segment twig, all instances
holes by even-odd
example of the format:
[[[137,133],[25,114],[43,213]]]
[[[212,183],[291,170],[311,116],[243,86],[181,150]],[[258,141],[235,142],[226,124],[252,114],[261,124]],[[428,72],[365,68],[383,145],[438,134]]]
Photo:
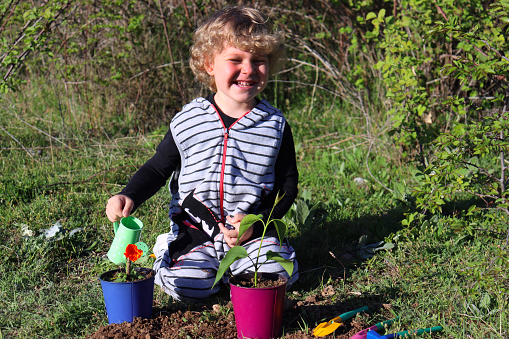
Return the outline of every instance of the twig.
[[[10,75],[14,74],[17,70],[22,64],[22,63],[30,53],[32,49],[27,49],[21,53],[17,59],[17,62],[10,65],[10,66],[3,78],[6,82]],[[31,22],[30,19],[22,30],[19,37],[15,43],[11,47],[8,52],[5,53],[1,58],[3,59],[10,50],[12,50],[25,35],[23,32],[26,28]],[[32,41],[37,41],[41,36],[51,30],[51,23],[45,25],[42,29]],[[72,1],[73,0],[69,0],[56,14],[51,20],[54,21],[68,8]],[[35,23],[34,26],[44,18],[40,17]],[[45,5],[44,2],[41,7]]]
[[[176,64],[181,64],[184,62],[180,61],[176,61],[174,62],[173,62],[161,65],[155,67],[149,68],[129,78],[129,80],[131,80],[148,72],[153,70],[165,67],[172,66],[172,67]]]
[[[99,172],[92,175],[86,179],[80,181],[68,182],[61,182],[45,185],[40,186],[37,188],[48,188],[61,185],[70,185],[83,184],[89,181],[95,177],[109,172],[115,171],[122,168],[129,167],[136,167],[132,165],[130,166],[120,166],[110,169]]]
[[[436,7],[439,13],[443,16],[446,21],[448,21],[448,18],[445,13],[439,5],[438,5],[436,0],[434,0],[435,4]]]
[[[60,47],[63,47],[67,42],[70,39],[74,36],[81,33],[83,29],[95,21],[99,19],[97,18],[93,18],[86,23],[81,26],[78,30],[74,32],[64,39],[60,45]]]
[[[176,81],[181,97],[183,101],[186,101],[186,97],[184,92],[183,91],[176,71],[175,64],[171,47],[168,31],[161,4],[161,0],[157,0],[157,2],[159,9],[166,39],[169,54],[170,58],[170,63],[173,69],[175,81]]]
[[[504,148],[500,146],[499,148],[500,150],[501,171],[501,175],[500,182],[501,186],[500,191],[501,189],[501,194],[503,195],[505,191],[505,170],[506,168],[504,162],[505,164],[504,153]],[[500,133],[500,138],[503,142],[504,138],[504,133],[503,129]],[[505,104],[502,110],[502,117],[505,114],[507,106]]]
[[[32,154],[30,153],[28,149],[25,148],[23,144],[12,135],[2,126],[0,126],[1,129],[10,136],[13,140],[17,142],[28,155],[34,160],[38,161],[38,160],[34,158]]]
[[[426,85],[432,84],[433,83],[441,81],[450,78],[448,77],[442,77],[437,79],[436,79],[426,82]]]
[[[315,50],[311,48],[307,45],[303,44],[304,49],[305,49],[323,64],[325,67],[332,75],[334,79],[338,79],[341,77],[340,76],[337,70],[331,65],[329,61],[325,59],[322,55]]]
[[[494,175],[490,174],[486,169],[479,166],[470,162],[466,161],[461,161],[461,163],[465,165],[474,167],[480,171],[481,173],[485,175],[489,178],[495,181],[499,181],[501,179],[499,179]]]
[[[65,84],[76,85],[84,84],[92,82],[92,80],[86,80],[84,81],[65,81]]]
[[[320,89],[327,92],[328,93],[337,97],[339,97],[346,101],[353,106],[360,109],[361,108],[357,103],[353,102],[350,98],[346,96],[331,90],[322,86],[313,84],[311,83],[307,83],[299,81],[281,80],[269,80],[268,83],[275,82],[285,83],[292,84],[297,84],[305,86],[314,86],[318,89]]]
[[[366,165],[368,172],[373,179],[380,185],[390,192],[393,193],[394,193],[394,191],[386,186],[382,183],[371,173],[368,160],[372,147],[373,144],[375,139],[374,139],[370,142],[369,146],[368,153],[366,157]]]
[[[9,48],[0,58],[0,60],[3,60],[8,55],[11,50],[13,50],[16,45],[21,41],[22,41],[23,37],[25,37],[25,33],[24,33],[27,27],[31,24],[33,20],[28,20],[26,24],[21,28],[21,32],[18,35],[18,36]],[[40,21],[42,20],[42,17],[41,17],[35,22],[34,26]]]
[[[488,323],[482,318],[484,317],[472,316],[467,314],[461,313],[456,313],[461,316],[465,316],[470,318],[477,319],[481,321],[495,332],[495,334],[501,338],[505,338],[500,334],[498,333],[496,329],[495,329]],[[500,313],[500,310],[499,311]]]
[[[302,274],[315,271],[328,268],[332,268],[337,269],[337,267],[331,266],[322,266],[320,267],[315,268],[308,270],[299,272],[301,273],[299,274]]]
[[[8,8],[4,11],[4,15],[0,18],[0,24],[5,18],[8,19],[9,19],[12,14],[13,14],[15,9],[16,9],[17,5],[20,1],[21,0],[17,0],[16,4],[14,6],[11,10],[7,18],[5,16],[7,12],[14,2],[14,0],[10,2]],[[7,20],[0,28],[0,32],[3,31],[4,28],[7,23]]]
[[[319,77],[319,73],[318,68],[317,66],[315,73],[315,82],[314,82],[312,91],[311,96],[310,104],[308,112],[308,117],[309,117],[314,107],[314,104],[316,92]]]
[[[336,257],[332,251],[329,251],[329,253],[332,257],[338,261],[343,268],[343,281],[346,281],[346,269],[345,267],[340,260]]]
[[[330,137],[335,136],[339,134],[339,132],[332,132],[334,133],[329,133],[312,139],[304,140],[306,143],[319,140]]]
[[[496,49],[491,46],[486,40],[480,39],[480,41],[484,42],[489,48],[502,58],[507,61],[509,61],[509,58],[508,58],[503,55]]]
[[[370,141],[366,141],[356,144],[350,146],[345,148],[331,147],[330,148],[334,150],[339,150],[331,154],[337,154],[341,152],[343,152],[347,150],[361,146],[369,142]]]
[[[2,105],[0,105],[0,108],[2,108],[7,111],[11,112],[16,118],[25,124],[29,126],[43,134],[60,143],[65,146],[69,149],[73,150],[75,150],[63,142],[59,140],[59,139],[52,136],[46,132],[30,124],[24,120],[20,118],[17,114],[6,107]]]

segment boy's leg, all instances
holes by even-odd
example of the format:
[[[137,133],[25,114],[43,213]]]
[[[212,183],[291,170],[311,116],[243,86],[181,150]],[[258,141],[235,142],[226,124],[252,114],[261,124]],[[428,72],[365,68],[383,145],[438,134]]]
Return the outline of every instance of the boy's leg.
[[[216,237],[214,244],[209,242],[195,248],[187,254],[180,257],[178,262],[171,266],[171,260],[168,256],[168,244],[176,238],[170,233],[158,236],[154,249],[156,260],[153,267],[156,272],[155,282],[167,293],[177,300],[188,301],[200,301],[218,292],[220,288],[220,283],[211,290],[219,264],[218,258],[223,258],[225,253],[229,248],[223,241],[222,233]],[[294,249],[286,242],[280,247],[278,239],[274,237],[265,237],[260,252],[260,262],[266,262],[266,253],[270,250],[279,254],[284,258],[294,261],[294,272],[288,282],[287,289],[299,278],[298,267]],[[255,272],[252,261],[247,257],[236,261],[230,267],[233,275]],[[275,261],[271,260],[265,263],[260,268],[258,272],[280,274],[289,278],[288,273]],[[260,239],[255,239],[243,245],[251,258],[256,258],[260,244]]]
[[[298,270],[298,264],[294,249],[285,241],[281,247],[278,239],[274,237],[266,237],[263,241],[260,253],[259,263],[263,263],[258,272],[279,274],[289,278],[287,288],[291,287],[296,280],[298,280],[299,275]],[[273,260],[268,261],[264,263],[267,259],[266,255],[269,250],[273,252],[278,253],[285,259],[293,260],[294,265],[293,272],[291,278],[280,264]],[[229,267],[234,275],[250,273],[254,272],[254,266],[251,260],[246,258],[237,261]],[[246,249],[250,258],[256,258],[260,245],[260,238],[251,241],[243,245]]]
[[[155,283],[159,285],[167,294],[171,295],[174,299],[189,302],[200,301],[218,292],[220,287],[218,283],[212,290],[211,288],[215,278],[219,263],[216,257],[216,252],[212,242],[208,242],[195,248],[187,254],[180,257],[178,261],[172,265],[171,260],[168,255],[168,243],[175,239],[171,231],[169,234],[165,234],[158,236],[154,250],[156,256],[156,260],[153,267],[156,272]]]

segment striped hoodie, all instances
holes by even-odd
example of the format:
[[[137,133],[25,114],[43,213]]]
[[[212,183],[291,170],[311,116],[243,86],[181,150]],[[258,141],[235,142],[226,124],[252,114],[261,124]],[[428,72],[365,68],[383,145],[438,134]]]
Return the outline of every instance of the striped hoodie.
[[[225,128],[219,114],[211,103],[204,98],[197,98],[185,106],[173,119],[170,125],[172,134],[181,156],[181,166],[173,174],[169,184],[172,195],[170,206],[170,217],[176,220],[183,211],[184,200],[192,199],[195,203],[188,206],[196,206],[196,201],[201,204],[200,208],[189,207],[185,212],[197,222],[205,223],[202,228],[211,238],[218,232],[217,227],[203,221],[208,219],[202,216],[205,207],[216,222],[223,222],[226,226],[226,216],[230,215],[256,213],[262,198],[273,190],[275,178],[274,167],[281,144],[285,123],[285,119],[280,111],[272,106],[265,100],[261,100],[255,108],[245,114],[229,127]]]

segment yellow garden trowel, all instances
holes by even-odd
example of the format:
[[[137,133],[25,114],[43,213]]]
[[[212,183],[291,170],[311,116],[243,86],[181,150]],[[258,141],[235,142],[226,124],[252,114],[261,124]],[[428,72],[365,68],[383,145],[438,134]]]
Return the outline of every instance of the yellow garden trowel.
[[[313,335],[317,337],[322,337],[330,334],[335,331],[338,327],[342,325],[343,321],[347,320],[355,316],[356,314],[367,311],[369,308],[365,306],[358,309],[344,313],[339,316],[334,318],[327,322],[320,323],[313,331]]]

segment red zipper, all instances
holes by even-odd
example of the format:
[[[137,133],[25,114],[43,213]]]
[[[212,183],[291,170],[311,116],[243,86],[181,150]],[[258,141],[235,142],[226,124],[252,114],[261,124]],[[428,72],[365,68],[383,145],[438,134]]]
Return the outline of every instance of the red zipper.
[[[250,111],[247,112],[239,118],[228,128],[226,128],[222,119],[218,111],[214,105],[212,105],[218,116],[223,126],[224,130],[223,145],[223,149],[221,169],[220,178],[220,188],[219,186],[220,194],[220,198],[219,196],[220,204],[221,222],[226,226],[226,219],[224,213],[224,181],[226,161],[228,137],[229,135],[229,129],[239,121],[243,116],[247,115]]]
[[[225,127],[224,129],[223,151],[220,179],[220,204],[221,220],[224,225],[226,224],[226,220],[225,220],[223,204],[224,198],[224,180],[225,172],[226,154],[227,150],[228,134],[229,130]]]

